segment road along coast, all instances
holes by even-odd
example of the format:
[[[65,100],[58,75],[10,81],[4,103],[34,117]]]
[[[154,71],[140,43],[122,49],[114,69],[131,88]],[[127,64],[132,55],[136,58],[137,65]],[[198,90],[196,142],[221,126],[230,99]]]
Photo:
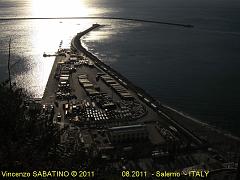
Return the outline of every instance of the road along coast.
[[[82,52],[90,58],[104,70],[115,74],[119,77],[126,83],[129,88],[134,89],[135,92],[137,92],[139,98],[143,100],[150,107],[155,111],[162,117],[166,119],[182,130],[182,132],[189,136],[197,143],[202,145],[205,144],[210,145],[220,151],[223,155],[227,153],[230,154],[228,158],[234,160],[239,155],[240,151],[240,138],[234,136],[229,133],[225,132],[214,127],[206,123],[204,123],[192,117],[174,109],[156,100],[150,95],[141,88],[136,86],[123,76],[109,66],[105,64],[100,60],[93,54],[83,47],[81,43],[81,37],[88,33],[90,31],[86,31],[77,34],[72,40],[71,45],[72,49],[76,51]]]

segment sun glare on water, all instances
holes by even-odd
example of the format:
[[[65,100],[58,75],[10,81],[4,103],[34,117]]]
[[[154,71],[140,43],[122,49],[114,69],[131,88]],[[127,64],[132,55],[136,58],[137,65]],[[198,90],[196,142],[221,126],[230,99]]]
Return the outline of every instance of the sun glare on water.
[[[26,33],[27,40],[25,45],[28,51],[22,53],[26,58],[25,64],[28,69],[15,77],[15,81],[22,87],[26,89],[31,94],[35,97],[42,97],[55,57],[47,58],[43,58],[43,53],[45,52],[48,54],[53,54],[57,51],[60,41],[63,40],[63,48],[69,48],[71,40],[77,33],[82,31],[92,26],[92,24],[97,22],[102,23],[97,20],[93,19],[60,19],[63,17],[79,17],[96,16],[102,13],[107,12],[103,9],[99,8],[96,9],[90,0],[31,0],[29,8],[29,17],[39,18],[61,18],[56,20],[46,19],[38,19],[30,21],[23,21],[21,26],[27,26]],[[94,34],[93,32],[94,40],[99,40],[108,35],[101,36],[101,34]]]
[[[28,41],[26,42],[29,46],[29,52],[23,52],[27,60],[25,63],[28,69],[15,77],[15,81],[22,87],[26,89],[31,94],[35,97],[42,97],[52,66],[55,57],[47,58],[43,58],[43,53],[46,52],[49,54],[53,54],[57,51],[60,41],[63,40],[63,42],[68,49],[70,46],[71,38],[77,33],[86,29],[91,26],[92,22],[89,20],[65,20],[61,19],[57,20],[43,20],[39,19],[41,20],[25,21],[21,22],[24,26],[28,26],[26,34],[28,35]],[[87,7],[87,0],[32,0],[28,11],[30,17],[38,18],[55,17],[76,17],[89,16],[92,12],[96,12],[92,9]]]
[[[70,17],[89,16],[90,14],[89,10],[86,5],[88,1],[84,0],[32,0],[32,6],[31,11],[32,17]]]

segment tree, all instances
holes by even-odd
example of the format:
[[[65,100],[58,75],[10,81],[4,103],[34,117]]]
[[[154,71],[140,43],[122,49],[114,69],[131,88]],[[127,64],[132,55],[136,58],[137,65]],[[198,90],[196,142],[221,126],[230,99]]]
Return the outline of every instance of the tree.
[[[16,142],[18,142],[24,135],[25,134],[24,129],[25,124],[24,119],[24,107],[22,106],[23,102],[23,97],[22,89],[17,88],[14,90],[12,90],[12,84],[9,88],[5,86],[9,83],[9,80],[6,81],[0,84],[0,124],[1,122],[0,130],[0,134],[1,138],[0,139],[1,146],[0,150],[3,154],[1,158],[5,159],[6,158],[10,163],[14,157],[14,152],[12,152],[13,148],[17,146]]]

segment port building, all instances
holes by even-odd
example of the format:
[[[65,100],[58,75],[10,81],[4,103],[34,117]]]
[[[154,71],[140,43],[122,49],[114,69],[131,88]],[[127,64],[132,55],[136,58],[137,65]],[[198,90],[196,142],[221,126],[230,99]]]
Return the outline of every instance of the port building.
[[[138,124],[136,125],[123,126],[113,127],[109,128],[109,139],[110,139],[112,143],[118,143],[122,142],[137,141],[144,140],[148,139],[148,133],[145,125]]]

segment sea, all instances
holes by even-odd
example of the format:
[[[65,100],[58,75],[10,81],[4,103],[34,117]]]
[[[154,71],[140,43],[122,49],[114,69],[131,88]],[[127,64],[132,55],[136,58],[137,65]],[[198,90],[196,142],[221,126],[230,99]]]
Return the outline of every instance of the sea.
[[[0,0],[0,81],[7,79],[7,66],[9,43],[11,52],[11,68],[12,78],[17,85],[23,88],[33,97],[42,97],[54,59],[54,57],[44,58],[43,53],[53,54],[60,48],[69,48],[71,40],[76,34],[88,28],[94,23],[105,25],[83,37],[82,42],[84,46],[101,60],[115,69],[135,84],[143,89],[152,96],[163,103],[194,118],[240,137],[240,121],[239,117],[240,109],[240,0],[234,0],[127,0],[15,0]],[[194,28],[188,28],[163,24],[111,19],[103,19],[100,17],[128,18],[187,24],[192,24]],[[13,20],[9,18],[45,18],[48,17],[83,17],[79,19],[35,19]],[[86,17],[98,17],[100,18],[84,18]]]

